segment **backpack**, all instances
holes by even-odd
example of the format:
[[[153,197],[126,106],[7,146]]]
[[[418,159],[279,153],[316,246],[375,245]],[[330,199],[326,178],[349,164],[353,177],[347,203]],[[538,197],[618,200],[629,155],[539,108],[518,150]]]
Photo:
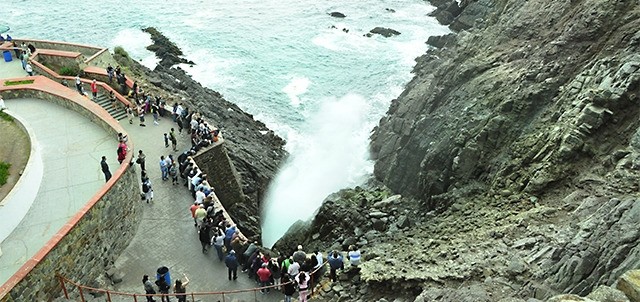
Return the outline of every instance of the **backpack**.
[[[145,193],[149,192],[149,187],[147,183],[143,183],[142,186],[142,191]]]

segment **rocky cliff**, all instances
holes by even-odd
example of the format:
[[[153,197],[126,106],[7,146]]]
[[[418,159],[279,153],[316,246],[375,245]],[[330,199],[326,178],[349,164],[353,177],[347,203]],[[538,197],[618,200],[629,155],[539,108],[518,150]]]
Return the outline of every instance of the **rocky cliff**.
[[[559,292],[586,295],[600,285],[612,285],[623,272],[640,266],[637,224],[640,214],[640,204],[637,200],[640,160],[640,120],[638,116],[640,69],[640,3],[636,1],[576,0],[568,1],[481,0],[475,1],[434,1],[436,17],[457,32],[449,36],[430,39],[430,44],[438,46],[417,59],[413,80],[393,103],[372,134],[371,150],[376,160],[374,176],[387,187],[359,188],[328,197],[311,224],[300,226],[276,245],[287,250],[299,242],[315,247],[343,248],[354,243],[361,245],[365,259],[357,275],[343,274],[349,286],[330,286],[323,295],[327,301],[340,301],[340,297],[350,293],[363,302],[399,296],[408,301],[512,301],[546,299]]]
[[[146,92],[156,96],[161,96],[170,106],[177,102],[182,103],[192,111],[200,112],[208,122],[221,129],[229,156],[240,176],[245,202],[236,204],[231,208],[227,209],[246,236],[258,238],[260,233],[259,212],[259,205],[270,181],[275,174],[280,164],[287,154],[283,147],[285,142],[261,122],[254,119],[252,115],[244,111],[236,105],[228,101],[219,93],[203,86],[194,80],[182,69],[175,64],[194,64],[182,57],[182,52],[176,45],[156,29],[151,27],[143,30],[150,34],[154,43],[149,47],[161,61],[152,71],[127,58],[116,54],[116,59],[126,68],[127,74],[137,81]]]

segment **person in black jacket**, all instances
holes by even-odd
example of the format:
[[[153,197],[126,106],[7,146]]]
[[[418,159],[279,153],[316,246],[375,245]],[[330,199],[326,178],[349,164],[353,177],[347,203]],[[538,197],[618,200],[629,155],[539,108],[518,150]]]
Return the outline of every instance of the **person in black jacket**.
[[[105,178],[105,182],[108,182],[109,180],[112,176],[109,170],[109,167],[106,161],[106,156],[102,156],[101,167],[103,174],[104,172]]]
[[[289,278],[288,274],[283,274],[282,277],[282,290],[285,296],[284,302],[291,302],[292,300],[292,295],[295,293],[296,289],[295,283]]]

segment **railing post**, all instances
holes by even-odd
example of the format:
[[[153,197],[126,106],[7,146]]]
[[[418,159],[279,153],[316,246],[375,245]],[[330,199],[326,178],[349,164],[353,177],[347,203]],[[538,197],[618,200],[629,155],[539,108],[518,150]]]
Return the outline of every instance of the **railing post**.
[[[68,293],[66,287],[64,279],[61,275],[58,275],[58,278],[61,284],[62,289],[65,297],[67,299],[69,299]]]
[[[137,302],[137,294],[134,294],[133,296],[134,302]]]
[[[84,298],[84,296],[83,291],[81,286],[78,286],[78,288],[80,296],[82,302],[86,302]]]
[[[254,291],[254,300],[257,302],[258,301],[257,298],[257,291],[254,287],[253,293]]]
[[[195,302],[195,298],[193,292],[191,294],[192,302]]]
[[[107,301],[110,302],[111,302],[110,291],[107,290],[106,292],[107,296]]]
[[[222,294],[222,301],[225,302],[226,302],[225,297],[225,295],[223,291]]]

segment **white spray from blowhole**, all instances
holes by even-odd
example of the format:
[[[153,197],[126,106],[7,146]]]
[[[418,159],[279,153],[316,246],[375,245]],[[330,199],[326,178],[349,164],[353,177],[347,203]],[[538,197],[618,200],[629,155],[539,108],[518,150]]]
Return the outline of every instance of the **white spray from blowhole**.
[[[309,131],[303,135],[304,139],[298,145],[273,181],[268,191],[262,211],[262,240],[264,246],[271,247],[297,220],[308,220],[321,205],[322,201],[330,194],[348,186],[359,184],[372,172],[372,163],[369,159],[368,140],[372,125],[365,119],[370,106],[363,97],[358,95],[348,95],[341,98],[323,101],[319,110],[312,119]]]

